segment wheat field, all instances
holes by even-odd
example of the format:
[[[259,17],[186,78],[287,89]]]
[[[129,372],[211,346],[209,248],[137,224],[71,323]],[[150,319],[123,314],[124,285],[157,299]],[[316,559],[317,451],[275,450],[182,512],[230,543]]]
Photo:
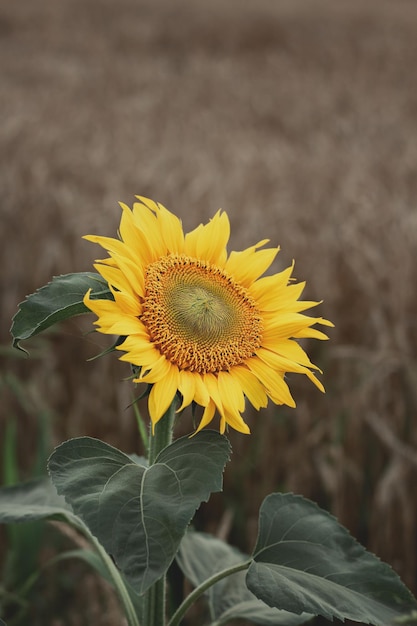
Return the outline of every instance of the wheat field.
[[[417,290],[417,86],[414,75],[417,62],[417,5],[411,0],[384,1],[276,0],[209,2],[186,0],[21,0],[2,4],[0,14],[1,278],[1,435],[7,423],[15,419],[20,437],[17,451],[23,477],[27,475],[34,456],[40,413],[49,415],[52,445],[72,436],[95,435],[130,452],[141,449],[131,408],[132,392],[128,370],[112,355],[89,363],[106,341],[92,333],[90,315],[75,319],[27,345],[32,359],[22,359],[10,349],[9,322],[24,297],[55,275],[88,270],[101,251],[81,238],[85,234],[115,235],[120,216],[117,201],[131,203],[135,194],[152,197],[180,216],[187,230],[210,218],[220,207],[228,212],[232,226],[230,249],[240,249],[267,237],[281,248],[274,270],[284,269],[295,258],[295,277],[307,281],[305,299],[323,300],[319,313],[336,323],[328,342],[306,344],[314,362],[322,366],[325,396],[295,376],[289,381],[297,403],[297,409],[274,408],[248,415],[252,436],[231,433],[234,460],[226,472],[224,492],[199,511],[200,528],[224,534],[248,551],[254,542],[259,504],[270,491],[291,490],[311,498],[333,513],[365,545],[391,564],[411,589],[417,593]],[[82,624],[68,613],[67,621],[51,620],[48,625]],[[188,433],[192,425],[186,413],[179,428]],[[85,623],[116,624],[98,616]]]

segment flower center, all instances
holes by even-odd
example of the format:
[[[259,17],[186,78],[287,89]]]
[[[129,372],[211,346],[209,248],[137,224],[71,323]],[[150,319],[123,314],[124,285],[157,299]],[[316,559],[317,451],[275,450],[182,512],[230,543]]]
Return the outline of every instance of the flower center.
[[[148,266],[145,283],[145,296],[141,318],[147,329],[151,339],[165,357],[180,368],[202,373],[226,370],[252,356],[261,343],[262,328],[260,315],[248,291],[220,269],[208,263],[182,255],[169,255],[162,258]]]

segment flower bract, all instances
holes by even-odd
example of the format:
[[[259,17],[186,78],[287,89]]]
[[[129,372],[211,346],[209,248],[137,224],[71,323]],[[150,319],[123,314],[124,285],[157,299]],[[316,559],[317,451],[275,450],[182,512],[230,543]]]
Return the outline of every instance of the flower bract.
[[[83,303],[98,316],[96,324],[100,332],[125,338],[116,348],[124,353],[119,358],[137,367],[135,382],[149,384],[151,388],[148,401],[149,414],[153,424],[158,423],[178,393],[181,404],[179,411],[194,402],[204,408],[197,431],[211,422],[217,411],[220,417],[220,432],[224,432],[227,425],[246,434],[250,430],[242,416],[246,399],[257,409],[266,407],[269,398],[277,405],[296,406],[284,377],[290,372],[305,374],[323,392],[323,387],[314,372],[318,370],[296,339],[305,338],[328,339],[324,333],[313,327],[317,324],[332,326],[331,322],[319,317],[308,316],[302,313],[319,302],[299,300],[305,285],[292,280],[293,265],[276,274],[263,276],[275,258],[280,248],[266,248],[267,239],[241,251],[226,252],[231,229],[226,212],[218,211],[210,221],[185,234],[180,220],[159,203],[139,196],[131,209],[124,203],[118,239],[99,236],[86,236],[88,240],[97,243],[107,250],[109,257],[96,262],[95,268],[108,283],[114,299],[93,299],[87,292]]]

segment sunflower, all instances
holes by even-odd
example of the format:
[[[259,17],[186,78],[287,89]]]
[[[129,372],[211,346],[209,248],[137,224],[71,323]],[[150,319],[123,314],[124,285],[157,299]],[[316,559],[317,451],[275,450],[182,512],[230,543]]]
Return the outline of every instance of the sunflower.
[[[331,322],[319,317],[306,316],[301,312],[320,303],[299,300],[306,283],[295,283],[292,277],[293,265],[277,274],[262,277],[277,255],[279,248],[265,248],[266,239],[242,251],[227,253],[230,226],[227,213],[218,211],[210,221],[185,235],[180,220],[159,203],[139,196],[131,209],[121,202],[122,212],[118,239],[96,236],[84,237],[108,250],[109,258],[97,261],[94,267],[108,283],[114,299],[92,299],[88,291],[83,303],[99,317],[95,323],[100,332],[125,338],[116,348],[124,353],[119,358],[137,367],[134,382],[150,384],[151,388],[148,400],[149,415],[155,426],[179,392],[181,400],[179,411],[194,402],[204,408],[198,430],[210,423],[217,410],[220,416],[220,432],[224,432],[227,425],[243,433],[249,433],[249,428],[242,417],[246,397],[257,410],[267,406],[268,399],[279,405],[296,406],[284,377],[287,372],[303,373],[323,392],[323,386],[313,372],[319,371],[296,340],[304,338],[328,339],[324,333],[312,327],[317,324],[333,326]]]

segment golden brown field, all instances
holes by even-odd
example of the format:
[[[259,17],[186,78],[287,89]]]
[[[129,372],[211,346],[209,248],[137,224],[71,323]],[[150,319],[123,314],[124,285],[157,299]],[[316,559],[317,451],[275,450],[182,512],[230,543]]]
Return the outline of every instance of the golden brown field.
[[[27,345],[33,359],[22,359],[10,349],[8,328],[19,301],[58,274],[88,270],[101,250],[80,238],[87,233],[114,236],[121,215],[116,201],[131,202],[135,193],[157,199],[182,218],[186,230],[210,218],[220,206],[232,219],[231,249],[240,249],[267,237],[281,246],[276,272],[296,260],[295,277],[307,280],[306,299],[324,299],[319,313],[336,323],[329,342],[307,347],[324,371],[325,396],[295,376],[291,383],[297,403],[296,410],[274,407],[249,417],[252,437],[231,433],[234,456],[225,478],[226,491],[199,512],[200,526],[215,533],[226,519],[231,540],[250,551],[256,533],[257,511],[264,496],[274,490],[293,490],[331,510],[361,542],[391,564],[416,594],[417,590],[417,139],[417,4],[410,0],[383,1],[279,0],[193,2],[189,0],[21,0],[3,4],[0,13],[1,340],[2,350],[0,437],[6,423],[17,419],[22,476],[26,475],[35,454],[38,418],[45,410],[50,415],[54,444],[68,437],[89,434],[131,451],[137,435],[132,411],[127,409],[133,395],[127,370],[113,355],[88,363],[104,341],[95,335],[82,336],[91,328],[92,317],[79,318]],[[116,618],[94,615],[83,621],[68,607],[66,619],[56,611],[41,622],[51,626],[118,623]],[[18,378],[26,395],[26,404],[11,384]],[[85,585],[73,607],[85,606]],[[184,415],[184,432],[190,431],[191,421]]]

